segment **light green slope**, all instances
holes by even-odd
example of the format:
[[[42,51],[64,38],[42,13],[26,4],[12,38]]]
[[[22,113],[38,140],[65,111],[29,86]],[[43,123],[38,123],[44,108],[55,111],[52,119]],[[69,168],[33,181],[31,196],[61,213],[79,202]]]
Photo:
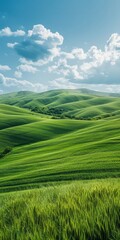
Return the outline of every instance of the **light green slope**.
[[[119,216],[120,204],[120,182],[117,180],[113,180],[108,180],[82,182],[77,181],[73,183],[50,187],[33,190],[22,191],[4,194],[0,194],[0,239],[5,240],[56,240],[60,239],[67,240],[104,240],[120,240],[120,220]]]
[[[27,135],[30,142],[24,141],[24,137],[19,140],[15,137],[20,135],[20,130],[16,129],[16,136],[13,131],[13,139],[15,139],[15,145],[21,145],[20,141],[21,139],[22,144],[27,144],[29,145],[19,146],[11,150],[13,151],[0,160],[0,190],[5,190],[16,189],[17,187],[24,188],[32,186],[30,185],[36,186],[41,183],[78,179],[90,179],[95,178],[116,177],[120,176],[119,166],[120,167],[119,161],[120,151],[120,127],[119,120],[114,120],[94,122],[87,122],[78,121],[79,123],[78,129],[72,128],[72,123],[74,127],[75,122],[71,120],[71,127],[68,134],[66,127],[70,122],[63,120],[62,125],[48,125],[50,129],[47,129],[47,125],[41,125],[41,129],[38,135],[41,133],[42,139],[36,143],[31,144],[32,140],[34,142],[34,137],[35,135],[37,140],[37,129],[31,128],[31,136],[33,136],[31,141],[30,133]],[[44,141],[46,136],[50,136],[48,140]],[[23,134],[23,129],[21,129],[21,136]],[[11,135],[9,139],[12,139]],[[8,137],[8,132],[6,134]]]
[[[98,115],[105,113],[106,114],[110,111],[116,110],[116,115],[104,119],[87,121],[89,120],[51,119],[47,115],[37,114],[28,110],[13,106],[10,106],[2,104],[0,106],[0,183],[0,191],[31,187],[39,186],[39,184],[78,179],[87,179],[113,177],[120,177],[119,165],[120,153],[120,133],[119,110],[119,98],[107,97],[99,97],[94,95],[80,94],[79,91],[74,92],[72,91],[52,91],[41,94],[43,100],[47,102],[49,97],[49,104],[56,104],[57,100],[65,108],[65,112],[69,111],[74,113],[74,115],[78,114],[78,110],[85,116],[93,117],[94,111],[97,111]],[[11,98],[19,96],[18,103],[21,103],[20,99],[24,100],[24,98],[36,97],[36,94],[27,92],[28,93],[14,93]],[[9,153],[2,154],[6,149],[11,147]],[[87,105],[87,107],[79,108],[79,104]],[[73,94],[73,98],[71,103],[71,94]],[[94,105],[99,103],[99,108]],[[50,99],[54,97],[54,102]],[[81,98],[82,102],[77,100]],[[62,98],[64,94],[66,98]],[[4,94],[3,99],[6,98]],[[93,101],[94,106],[91,105]]]

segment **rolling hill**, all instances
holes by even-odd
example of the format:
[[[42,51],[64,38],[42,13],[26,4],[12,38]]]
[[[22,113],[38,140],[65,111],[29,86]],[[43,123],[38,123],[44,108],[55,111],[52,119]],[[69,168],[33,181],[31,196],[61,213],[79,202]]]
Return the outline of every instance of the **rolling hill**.
[[[120,99],[118,95],[112,94],[105,94],[84,89],[80,90],[62,90],[50,91],[42,93],[22,92],[8,94],[2,95],[0,97],[0,103],[3,104],[7,104],[29,109],[32,111],[56,117],[63,118],[69,118],[82,119],[86,120],[87,119],[91,119],[96,118],[94,119],[105,118],[115,116],[120,116]]]
[[[98,96],[89,94],[84,92],[60,90],[61,91],[52,91],[39,94],[28,92],[20,92],[1,96],[0,113],[0,149],[1,153],[0,166],[0,191],[6,191],[14,189],[25,188],[33,185],[33,187],[43,184],[53,182],[81,179],[90,179],[112,177],[120,177],[119,167],[120,145],[120,134],[119,109],[120,99],[112,96]],[[51,117],[48,113],[43,115],[30,110],[33,103],[34,104],[39,106],[43,105],[45,109],[46,107],[51,106],[57,109],[59,108],[64,109],[64,113],[68,114],[68,118],[64,119],[55,119],[54,113]],[[83,113],[84,112],[83,120],[81,120],[69,119],[69,113],[74,113],[74,119],[79,113],[82,119]],[[105,113],[112,112],[108,118],[100,117],[103,116],[103,112]],[[97,112],[99,119],[97,122],[94,117]],[[10,148],[7,154],[2,154],[7,148]],[[87,120],[92,118],[92,121]]]
[[[120,99],[118,95],[111,95],[90,91],[85,90],[61,90],[42,93],[23,92],[0,95],[0,239],[5,240],[56,240],[60,239],[67,240],[104,240],[120,240],[120,235],[119,227],[120,225],[120,219],[119,215],[120,209],[120,120]]]

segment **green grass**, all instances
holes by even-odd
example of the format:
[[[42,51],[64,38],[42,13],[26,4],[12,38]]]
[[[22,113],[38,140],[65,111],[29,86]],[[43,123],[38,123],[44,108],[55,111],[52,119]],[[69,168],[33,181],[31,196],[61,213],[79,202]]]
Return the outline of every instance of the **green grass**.
[[[0,200],[0,239],[5,240],[60,240],[99,240],[120,240],[120,219],[119,215],[120,211],[120,185],[118,181],[113,180],[108,182],[107,180],[101,182],[97,181],[92,182],[79,182],[35,190],[31,190],[17,193],[7,194],[1,195]]]
[[[16,117],[11,110],[12,123],[8,115],[8,111],[5,118],[5,112],[4,114],[4,118],[8,119],[12,126],[4,127],[0,132],[0,142],[1,140],[0,149],[1,153],[4,151],[5,147],[11,147],[12,151],[0,159],[0,192],[7,191],[11,191],[17,189],[24,189],[28,188],[32,185],[33,188],[42,184],[54,182],[81,179],[109,178],[110,177],[116,178],[120,177],[119,159],[120,153],[120,124],[119,119],[114,119],[94,121],[87,121],[63,119],[57,119],[42,118],[38,115],[32,115],[31,112],[24,113],[24,121],[23,118],[23,113],[19,113],[19,118]]]
[[[119,227],[120,225],[120,162],[120,101],[119,96],[106,96],[99,93],[76,90],[61,90],[59,91],[51,91],[39,94],[28,92],[22,92],[4,95],[0,96],[0,240],[104,240],[120,240],[120,235]],[[36,113],[37,111],[42,113]]]

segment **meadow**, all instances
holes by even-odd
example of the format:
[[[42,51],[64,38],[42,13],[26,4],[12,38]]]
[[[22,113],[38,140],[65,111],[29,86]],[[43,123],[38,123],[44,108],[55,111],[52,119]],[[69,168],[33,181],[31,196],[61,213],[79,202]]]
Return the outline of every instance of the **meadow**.
[[[101,240],[105,239],[116,240],[120,240],[120,182],[116,180],[104,180],[100,181],[77,182],[66,184],[65,183],[58,186],[51,186],[35,190],[28,190],[20,192],[7,193],[0,196],[0,239],[11,240],[60,240],[64,239],[65,240]]]
[[[119,119],[120,111],[120,99],[118,95],[112,95],[92,92],[85,90],[67,90],[51,91],[39,94],[28,92],[23,92],[1,95],[0,98],[0,240],[87,240],[116,240],[120,239],[120,184],[119,180],[120,176],[120,123]]]

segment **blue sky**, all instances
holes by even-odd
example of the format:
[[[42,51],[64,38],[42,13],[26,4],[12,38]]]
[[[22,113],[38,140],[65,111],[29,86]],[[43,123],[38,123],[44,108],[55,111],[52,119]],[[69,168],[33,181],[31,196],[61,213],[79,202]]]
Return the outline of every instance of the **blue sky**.
[[[101,91],[120,92],[120,13],[119,15],[120,4],[119,0],[61,0],[22,0],[18,1],[14,0],[1,0],[0,3],[0,84],[0,93],[27,90],[40,92],[52,89],[56,89],[69,88],[74,89],[83,87]]]

